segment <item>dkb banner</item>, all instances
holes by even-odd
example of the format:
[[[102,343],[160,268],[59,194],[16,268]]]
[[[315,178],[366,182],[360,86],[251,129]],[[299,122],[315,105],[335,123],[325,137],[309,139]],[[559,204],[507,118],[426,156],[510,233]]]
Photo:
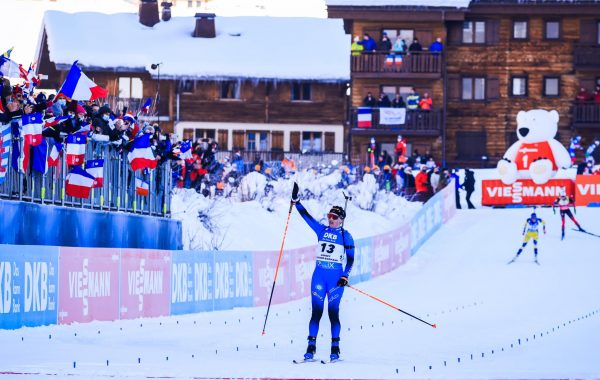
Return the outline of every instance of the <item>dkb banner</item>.
[[[214,252],[199,252],[173,251],[172,256],[171,293],[171,314],[175,315],[199,312],[210,311],[214,310],[213,300],[214,288],[214,281],[213,277],[214,267]]]
[[[248,252],[219,252],[214,254],[214,270],[213,274],[214,296],[214,309],[219,310],[245,306],[253,306],[253,286],[252,253]]]
[[[52,324],[56,324],[57,320],[58,253],[58,247],[22,246],[15,246],[3,245],[0,260],[0,328],[5,329],[14,329],[26,326],[36,326]]]

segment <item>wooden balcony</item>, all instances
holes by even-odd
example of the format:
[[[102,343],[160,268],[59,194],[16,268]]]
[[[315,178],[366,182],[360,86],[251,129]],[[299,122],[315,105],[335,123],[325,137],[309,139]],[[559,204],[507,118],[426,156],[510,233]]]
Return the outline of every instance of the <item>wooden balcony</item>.
[[[358,108],[352,108],[350,132],[355,135],[370,135],[374,136],[381,135],[396,134],[400,133],[409,136],[437,136],[441,134],[443,122],[443,112],[439,109],[434,109],[430,111],[418,110],[407,111],[404,119],[404,123],[400,124],[381,124],[380,108],[372,108],[371,127],[358,127]]]
[[[585,103],[575,103],[573,107],[573,128],[592,128],[596,129],[600,131],[600,104],[592,102]]]
[[[577,70],[583,70],[587,69],[594,70],[598,70],[600,67],[600,46],[574,46],[574,68]]]
[[[351,55],[351,69],[353,77],[366,78],[427,78],[436,79],[441,77],[443,56],[439,53],[421,52],[415,53],[391,55],[385,52],[364,52],[359,55]]]

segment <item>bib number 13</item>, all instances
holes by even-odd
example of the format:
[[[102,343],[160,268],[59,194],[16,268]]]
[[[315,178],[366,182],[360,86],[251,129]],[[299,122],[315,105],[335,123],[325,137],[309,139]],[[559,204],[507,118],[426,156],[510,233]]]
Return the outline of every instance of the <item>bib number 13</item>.
[[[325,252],[330,254],[333,253],[334,249],[335,249],[335,245],[332,244],[322,243],[321,246],[322,249],[321,252]]]

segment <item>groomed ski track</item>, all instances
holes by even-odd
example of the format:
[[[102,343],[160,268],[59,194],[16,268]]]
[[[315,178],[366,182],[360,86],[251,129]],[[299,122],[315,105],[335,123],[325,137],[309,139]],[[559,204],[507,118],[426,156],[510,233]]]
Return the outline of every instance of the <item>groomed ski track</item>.
[[[347,288],[341,308],[342,333],[341,350],[344,362],[324,366],[318,362],[295,365],[291,360],[301,358],[305,349],[310,306],[309,298],[271,307],[266,336],[261,334],[266,308],[246,308],[184,316],[21,329],[13,331],[0,331],[0,378],[50,378],[89,379],[265,377],[272,378],[599,378],[600,374],[597,345],[600,340],[600,239],[570,230],[568,222],[565,240],[560,242],[560,218],[549,209],[538,209],[536,214],[546,221],[548,234],[542,235],[539,247],[540,266],[534,264],[532,241],[514,264],[506,265],[522,243],[521,228],[530,211],[526,209],[481,210],[459,210],[454,219],[440,229],[406,264],[395,271],[355,286],[439,327],[435,329]],[[600,208],[578,208],[576,217],[585,229],[600,234]],[[328,359],[330,345],[329,322],[325,312],[317,345],[317,358]]]

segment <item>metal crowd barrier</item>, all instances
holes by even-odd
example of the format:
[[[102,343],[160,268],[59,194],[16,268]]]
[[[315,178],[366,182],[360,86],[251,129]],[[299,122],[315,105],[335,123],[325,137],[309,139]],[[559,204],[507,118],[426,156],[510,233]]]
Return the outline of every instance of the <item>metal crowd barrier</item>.
[[[0,198],[5,199],[106,211],[117,211],[156,216],[170,217],[171,211],[171,167],[169,161],[159,164],[155,170],[151,170],[146,173],[142,171],[133,172],[127,158],[128,151],[122,151],[110,143],[98,142],[88,139],[86,146],[85,161],[96,159],[104,159],[103,178],[103,184],[101,188],[93,188],[88,199],[73,197],[66,194],[65,181],[69,169],[66,163],[66,144],[60,157],[58,167],[49,167],[45,174],[39,172],[32,169],[33,155],[30,156],[30,167],[26,174],[13,168],[9,159],[5,180],[0,186]],[[149,186],[149,196],[136,195],[136,176],[144,180]],[[49,148],[47,154],[49,155],[53,144],[52,139],[47,139]]]

